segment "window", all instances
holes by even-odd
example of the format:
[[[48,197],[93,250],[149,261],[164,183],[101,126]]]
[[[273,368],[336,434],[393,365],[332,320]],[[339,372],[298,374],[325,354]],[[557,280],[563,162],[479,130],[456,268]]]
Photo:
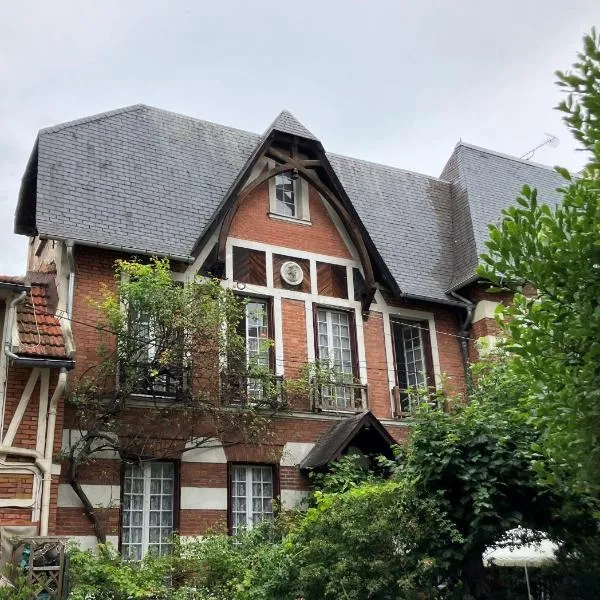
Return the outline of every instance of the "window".
[[[352,383],[354,370],[352,353],[351,322],[350,314],[347,312],[318,308],[317,313],[318,355],[320,365],[334,371],[336,383]],[[345,410],[352,410],[354,406],[352,389],[349,385],[333,386],[322,385],[320,391],[322,408]]]
[[[167,554],[171,551],[171,539],[174,529],[174,505],[175,465],[171,462],[150,462],[143,464],[129,464],[125,466],[123,482],[122,534],[122,555],[127,560],[141,560],[146,553]]]
[[[272,517],[273,513],[274,483],[273,470],[272,466],[248,465],[232,465],[230,473],[230,491],[231,531],[234,535],[246,529],[250,529],[264,519]]]
[[[428,322],[412,322],[392,321],[392,328],[395,356],[397,385],[399,389],[401,406],[397,408],[403,412],[409,412],[416,398],[415,394],[408,391],[426,388],[432,384],[432,376]]]
[[[298,217],[298,208],[296,204],[296,180],[294,180],[289,172],[288,172],[275,175],[276,213],[285,216],[296,218]]]
[[[284,172],[276,175],[269,180],[269,215],[277,218],[281,218],[285,220],[298,221],[307,223],[310,221],[309,208],[309,190],[307,181],[300,177],[294,178],[291,172]]]
[[[251,299],[246,305],[246,315],[244,324],[246,345],[246,354],[247,366],[251,368],[255,367],[259,369],[268,369],[270,365],[269,324],[269,306],[267,300],[255,299]],[[263,399],[263,381],[259,378],[254,378],[250,377],[248,380],[248,394],[249,398],[255,401],[259,401]]]

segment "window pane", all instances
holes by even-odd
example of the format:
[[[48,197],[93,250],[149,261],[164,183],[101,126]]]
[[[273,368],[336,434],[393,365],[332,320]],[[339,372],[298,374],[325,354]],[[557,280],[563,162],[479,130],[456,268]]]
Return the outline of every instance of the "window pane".
[[[289,173],[284,173],[276,175],[275,180],[276,212],[279,214],[286,216],[295,217],[297,212],[295,184]]]
[[[173,530],[173,509],[174,467],[173,463],[153,462],[145,465],[127,465],[125,471],[125,482],[129,481],[130,485],[124,485],[122,542],[123,556],[129,560],[139,560],[149,551],[163,554],[170,551],[170,540]]]
[[[273,472],[271,467],[247,465],[236,465],[232,470],[231,498],[232,506],[232,532],[237,533],[244,528],[250,528],[267,516],[272,516],[273,482]],[[239,483],[240,478],[244,480],[244,484]]]

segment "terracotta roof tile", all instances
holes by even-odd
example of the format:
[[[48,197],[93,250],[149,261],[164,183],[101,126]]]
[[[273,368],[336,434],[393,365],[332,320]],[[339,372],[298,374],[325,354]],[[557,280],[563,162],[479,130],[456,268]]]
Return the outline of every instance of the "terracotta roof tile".
[[[39,357],[68,358],[65,346],[64,338],[59,319],[49,310],[49,299],[47,286],[43,284],[32,284],[26,300],[18,306],[17,319],[20,342],[19,355]]]

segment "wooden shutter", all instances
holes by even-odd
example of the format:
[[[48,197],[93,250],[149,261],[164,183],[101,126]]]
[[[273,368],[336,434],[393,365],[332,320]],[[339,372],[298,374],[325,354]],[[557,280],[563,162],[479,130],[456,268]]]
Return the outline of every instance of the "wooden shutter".
[[[317,262],[317,283],[319,295],[348,299],[347,270],[345,266],[326,263]]]
[[[266,257],[265,252],[233,246],[233,280],[240,282],[263,286],[266,286]]]

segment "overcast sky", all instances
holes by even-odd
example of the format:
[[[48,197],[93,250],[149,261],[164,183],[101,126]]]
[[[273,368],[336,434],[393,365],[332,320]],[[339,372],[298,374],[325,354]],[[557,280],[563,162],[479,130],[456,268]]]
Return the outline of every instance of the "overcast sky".
[[[438,176],[458,139],[518,156],[544,140],[546,131],[560,137],[559,147],[538,150],[535,161],[578,169],[583,161],[554,107],[560,96],[554,85],[554,70],[569,67],[581,45],[581,35],[600,22],[599,0],[433,1],[326,0],[294,2],[105,0],[92,2],[5,0],[0,3],[0,273],[24,273],[26,240],[12,233],[19,183],[39,128],[138,102],[261,133],[283,107],[288,109],[316,135],[328,150]]]

